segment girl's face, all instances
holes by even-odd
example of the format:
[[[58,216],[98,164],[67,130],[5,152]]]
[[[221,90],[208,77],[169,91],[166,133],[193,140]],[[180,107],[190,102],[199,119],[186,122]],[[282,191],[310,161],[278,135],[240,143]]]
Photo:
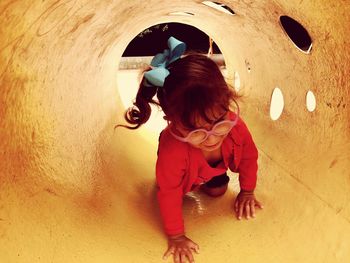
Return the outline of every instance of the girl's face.
[[[223,141],[227,135],[227,134],[220,136],[212,134],[208,136],[206,140],[198,144],[196,144],[189,142],[193,147],[201,149],[203,151],[212,151],[216,150],[221,147]],[[200,117],[196,119],[196,124],[195,122],[196,127],[199,127],[196,129],[204,129],[208,131],[210,131],[216,123],[228,119],[228,112],[226,111],[221,110],[217,110],[213,112],[214,117],[215,116],[219,116],[211,119],[216,119],[212,123],[208,123],[207,121]],[[175,128],[177,132],[178,132],[180,136],[185,137],[191,132],[194,130],[189,129],[181,124],[181,123],[176,122],[178,123],[174,123]]]

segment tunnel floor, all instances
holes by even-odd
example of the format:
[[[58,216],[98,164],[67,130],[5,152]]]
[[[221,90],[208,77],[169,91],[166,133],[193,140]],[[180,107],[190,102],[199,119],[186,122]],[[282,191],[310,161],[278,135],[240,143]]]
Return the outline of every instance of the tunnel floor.
[[[167,243],[162,231],[156,199],[154,172],[155,152],[144,158],[130,158],[130,155],[138,155],[137,151],[129,152],[123,147],[135,137],[131,131],[121,130],[116,137],[115,142],[105,154],[106,165],[104,171],[110,175],[94,194],[88,197],[76,195],[71,199],[47,189],[35,192],[31,196],[21,197],[20,186],[1,190],[2,204],[0,218],[1,235],[0,250],[4,262],[161,262]],[[238,221],[234,215],[232,207],[233,201],[238,189],[237,174],[232,174],[228,192],[220,198],[212,198],[198,192],[191,193],[184,198],[184,213],[187,235],[200,245],[200,254],[195,255],[196,262],[210,263],[215,262],[340,262],[349,257],[350,223],[340,216],[316,195],[262,152],[259,150],[259,178],[256,193],[257,197],[264,205],[264,209],[257,212],[256,219]],[[125,152],[124,156],[120,154],[122,148]],[[135,144],[141,143],[136,139]],[[166,262],[173,262],[170,258]]]

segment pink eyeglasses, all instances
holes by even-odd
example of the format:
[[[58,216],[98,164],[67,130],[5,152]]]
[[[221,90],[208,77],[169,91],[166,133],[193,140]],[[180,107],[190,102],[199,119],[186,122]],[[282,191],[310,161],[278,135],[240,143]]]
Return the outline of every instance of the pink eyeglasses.
[[[178,140],[183,142],[187,142],[192,144],[197,145],[205,141],[210,135],[221,136],[227,135],[231,130],[237,123],[239,118],[239,109],[238,111],[235,120],[224,120],[217,123],[208,131],[208,130],[202,128],[191,131],[186,137],[182,137],[175,134],[171,131],[171,127],[169,130],[172,135]]]

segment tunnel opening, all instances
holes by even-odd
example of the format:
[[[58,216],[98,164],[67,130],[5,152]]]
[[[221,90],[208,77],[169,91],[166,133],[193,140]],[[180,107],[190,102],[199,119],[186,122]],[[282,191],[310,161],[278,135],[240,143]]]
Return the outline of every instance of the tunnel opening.
[[[187,51],[193,51],[208,56],[216,62],[224,76],[227,74],[226,66],[222,52],[214,40],[204,32],[193,26],[181,23],[173,22],[157,24],[145,29],[134,37],[129,43],[123,53],[119,65],[117,84],[118,90],[124,109],[131,107],[136,95],[144,70],[148,68],[152,59],[157,53],[161,53],[166,46],[167,39],[172,36],[186,43],[187,47]],[[163,112],[156,105],[151,105],[152,111],[150,119],[142,126],[149,132],[159,134],[161,130],[165,128],[167,124],[163,117]],[[238,92],[240,85],[240,79],[237,71],[233,83],[227,83]]]

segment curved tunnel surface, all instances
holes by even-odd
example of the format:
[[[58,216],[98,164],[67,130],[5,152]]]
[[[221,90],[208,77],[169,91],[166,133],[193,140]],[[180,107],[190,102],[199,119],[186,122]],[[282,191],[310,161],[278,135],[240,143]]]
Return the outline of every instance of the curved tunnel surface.
[[[220,198],[212,199],[199,193],[193,193],[185,197],[184,210],[187,234],[200,245],[201,253],[195,257],[197,262],[348,262],[350,258],[350,203],[349,46],[348,30],[350,6],[348,1],[224,1],[236,14],[228,15],[196,1],[90,1],[75,0],[57,1],[1,0],[0,6],[0,252],[3,262],[160,262],[166,247],[166,240],[163,234],[155,194],[154,168],[158,134],[143,127],[136,131],[122,129],[114,131],[114,124],[123,121],[123,106],[117,89],[119,60],[128,43],[142,30],[157,23],[178,22],[194,26],[211,36],[219,46],[226,60],[228,81],[233,81],[235,72],[239,72],[241,91],[244,95],[241,101],[242,115],[249,127],[259,150],[259,178],[256,193],[266,207],[252,220],[237,221],[233,215],[232,202],[238,190],[237,180],[231,180],[230,191]],[[297,20],[308,30],[313,42],[312,51],[307,55],[296,48],[280,26],[278,18],[287,15]],[[279,87],[284,97],[284,108],[279,118],[274,121],[269,117],[271,95],[275,87]],[[308,112],[305,102],[309,89],[315,96],[317,104],[315,111]],[[194,15],[168,15],[177,12],[186,12]]]

